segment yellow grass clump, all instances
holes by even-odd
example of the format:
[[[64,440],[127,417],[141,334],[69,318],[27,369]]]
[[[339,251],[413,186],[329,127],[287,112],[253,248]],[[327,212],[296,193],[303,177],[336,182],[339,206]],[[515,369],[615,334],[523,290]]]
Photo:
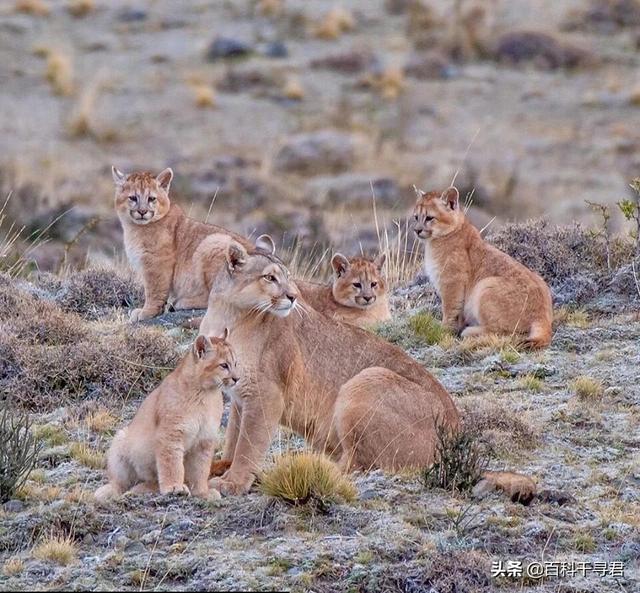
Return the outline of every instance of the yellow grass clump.
[[[341,34],[355,29],[355,20],[351,12],[341,7],[335,7],[326,14],[324,18],[316,27],[314,33],[317,38],[328,40],[332,40],[337,39]]]
[[[63,536],[50,534],[34,547],[33,552],[33,556],[40,560],[47,560],[62,565],[68,565],[77,557],[77,547],[75,542],[70,535]]]
[[[578,398],[585,401],[592,401],[601,399],[604,393],[604,387],[601,381],[587,376],[579,376],[572,382],[572,388]]]
[[[48,16],[50,13],[50,6],[43,0],[17,0],[14,5],[15,11],[36,16]]]
[[[429,313],[424,312],[420,312],[413,315],[409,319],[409,327],[419,339],[430,345],[441,343],[450,333],[434,316]]]
[[[311,452],[287,452],[277,457],[273,466],[263,473],[260,479],[260,488],[265,495],[280,499],[290,504],[299,505],[310,503],[325,505],[342,501],[351,502],[357,498],[357,490],[351,481],[343,475],[337,465],[323,455]]]
[[[71,457],[86,467],[93,469],[101,469],[105,467],[105,459],[103,453],[97,450],[92,448],[85,444],[76,442],[71,445],[70,452]]]
[[[95,9],[95,4],[94,0],[70,0],[67,6],[68,12],[75,17],[78,18],[84,17]]]
[[[6,560],[3,565],[2,569],[2,573],[7,577],[15,576],[23,572],[24,566],[24,562],[19,558],[14,556]]]
[[[283,87],[283,94],[285,98],[293,100],[300,100],[304,99],[305,95],[305,91],[300,81],[296,78],[288,78]]]
[[[53,51],[48,51],[45,77],[50,84],[55,94],[63,96],[68,96],[72,94],[74,89],[73,78],[73,70],[72,63],[69,57],[59,52]]]
[[[95,432],[102,433],[109,432],[115,427],[119,420],[110,411],[105,408],[99,408],[99,409],[89,414],[85,419],[85,423],[88,429]]]

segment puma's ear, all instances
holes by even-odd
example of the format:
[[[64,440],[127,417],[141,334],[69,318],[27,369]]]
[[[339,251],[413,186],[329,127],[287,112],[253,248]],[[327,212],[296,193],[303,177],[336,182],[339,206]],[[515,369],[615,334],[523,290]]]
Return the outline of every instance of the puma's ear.
[[[171,182],[173,178],[173,172],[171,168],[166,168],[157,175],[156,180],[163,189],[168,192]]]
[[[203,358],[208,348],[210,343],[208,339],[203,335],[199,335],[196,339],[194,343],[193,349],[193,353],[197,360]]]
[[[247,253],[243,246],[239,243],[233,240],[227,247],[225,254],[228,268],[230,272],[236,271],[242,267],[246,261]]]
[[[226,326],[221,336],[222,341],[226,341],[230,333],[228,328]]]
[[[117,187],[121,187],[124,183],[126,179],[126,174],[123,173],[114,166],[112,166],[112,174],[113,180],[114,182]]]
[[[272,238],[268,234],[263,234],[256,239],[255,245],[257,249],[265,252],[270,255],[274,254],[276,249],[275,244]]]
[[[384,264],[386,260],[386,253],[380,253],[374,260],[374,264],[378,270],[379,271],[381,271]]]
[[[335,274],[339,277],[346,273],[350,265],[348,259],[343,255],[339,253],[336,253],[331,260],[331,264]]]
[[[450,187],[442,193],[441,199],[448,205],[450,209],[455,210],[459,207],[459,192],[454,186]]]

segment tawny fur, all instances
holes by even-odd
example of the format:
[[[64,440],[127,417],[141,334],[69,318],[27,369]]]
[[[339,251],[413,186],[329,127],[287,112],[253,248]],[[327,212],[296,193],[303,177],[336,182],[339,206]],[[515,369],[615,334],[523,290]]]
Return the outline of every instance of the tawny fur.
[[[213,469],[232,463],[224,476],[211,484],[226,494],[247,492],[260,468],[279,423],[302,435],[315,449],[333,455],[345,471],[378,467],[390,470],[427,465],[433,461],[436,438],[436,421],[452,429],[459,424],[458,412],[449,394],[435,378],[399,348],[362,329],[330,319],[301,301],[297,288],[283,264],[270,253],[248,254],[240,244],[229,246],[227,256],[229,273],[222,273],[214,282],[206,315],[201,325],[201,332],[215,332],[227,324],[232,328],[230,341],[238,355],[241,379],[234,392],[222,459]]]
[[[463,336],[477,336],[489,333],[512,335],[519,338],[530,348],[543,348],[551,342],[553,313],[550,290],[542,278],[503,252],[485,242],[476,228],[468,222],[459,204],[458,190],[452,187],[445,191],[424,193],[418,198],[414,211],[414,231],[425,244],[425,271],[441,297],[443,322],[447,327]]]
[[[537,488],[535,483],[532,478],[524,475],[511,472],[498,472],[488,471],[483,474],[483,477],[473,489],[474,495],[479,496],[491,491],[498,490],[504,492],[514,502],[519,502],[525,505],[529,504],[537,494]]]
[[[115,208],[123,228],[125,249],[131,266],[142,275],[145,293],[144,306],[140,309],[134,309],[130,315],[132,322],[151,318],[163,312],[165,305],[169,300],[175,309],[205,308],[212,281],[224,262],[224,251],[230,240],[234,240],[249,248],[251,243],[239,235],[218,226],[203,223],[188,217],[179,206],[171,202],[168,192],[173,175],[172,169],[166,169],[157,176],[144,172],[136,172],[126,175],[113,168],[113,176],[115,184]]]
[[[384,253],[373,260],[362,257],[347,258],[340,254],[335,254],[332,259],[334,275],[331,285],[296,280],[296,284],[304,301],[316,310],[334,319],[362,327],[366,327],[391,318],[387,295],[385,278],[382,274],[382,268],[386,259]]]
[[[237,380],[235,354],[226,339],[226,329],[222,338],[199,336],[191,349],[179,364],[145,400],[129,425],[117,433],[109,450],[107,465],[109,483],[95,491],[96,500],[104,501],[130,490],[134,492],[190,493],[196,496],[214,498],[220,494],[209,490],[208,482],[211,460],[217,439],[223,407],[221,388],[233,388]]]

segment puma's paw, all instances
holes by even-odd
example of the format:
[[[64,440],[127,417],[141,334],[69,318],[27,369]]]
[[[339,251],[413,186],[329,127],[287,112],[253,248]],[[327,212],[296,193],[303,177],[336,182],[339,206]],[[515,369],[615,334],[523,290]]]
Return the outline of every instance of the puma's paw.
[[[165,494],[183,496],[192,496],[189,487],[185,484],[180,485],[175,485],[161,490],[161,494]]]
[[[222,496],[220,492],[214,488],[210,488],[208,494],[206,498],[210,501],[215,501],[219,500],[223,497]]]
[[[146,320],[155,317],[158,313],[153,310],[149,309],[141,308],[136,308],[130,312],[129,316],[129,320],[133,323]]]
[[[249,491],[253,480],[242,480],[242,481],[230,479],[214,478],[209,481],[209,487],[218,491],[224,496],[231,496],[245,494]]]

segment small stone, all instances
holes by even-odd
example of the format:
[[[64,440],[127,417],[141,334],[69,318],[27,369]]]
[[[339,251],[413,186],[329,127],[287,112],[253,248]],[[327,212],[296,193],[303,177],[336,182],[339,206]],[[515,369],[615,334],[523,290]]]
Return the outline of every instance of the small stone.
[[[146,20],[148,15],[147,11],[140,9],[130,8],[126,8],[118,13],[118,17],[117,17],[120,22],[140,22]]]
[[[243,41],[231,38],[223,37],[217,37],[209,46],[206,53],[207,60],[212,61],[223,59],[240,57],[248,55],[253,51],[253,47],[249,44]]]
[[[274,41],[266,44],[262,50],[262,54],[267,57],[280,59],[288,57],[289,53],[288,49],[285,43],[281,41]]]
[[[3,510],[10,513],[16,513],[21,511],[25,508],[25,504],[21,501],[16,499],[13,499],[8,501],[2,505]]]
[[[364,501],[379,498],[380,496],[376,490],[372,489],[366,489],[368,490],[364,490],[359,496],[359,499]]]

